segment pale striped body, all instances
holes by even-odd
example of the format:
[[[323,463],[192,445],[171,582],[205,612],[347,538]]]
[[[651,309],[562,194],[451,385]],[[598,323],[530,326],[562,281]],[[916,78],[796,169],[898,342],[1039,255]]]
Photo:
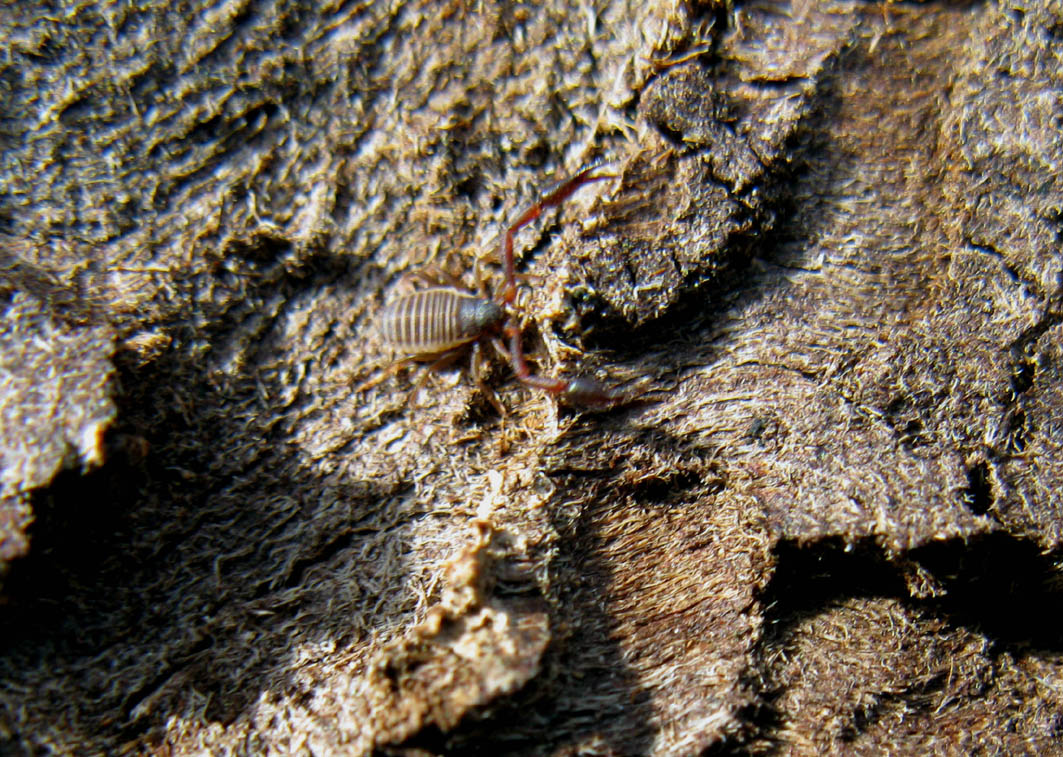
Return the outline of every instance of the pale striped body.
[[[380,317],[380,331],[384,339],[403,355],[414,357],[428,357],[435,356],[474,341],[500,324],[504,317],[503,309],[495,302],[446,287],[436,287],[413,292],[396,300],[385,308]]]

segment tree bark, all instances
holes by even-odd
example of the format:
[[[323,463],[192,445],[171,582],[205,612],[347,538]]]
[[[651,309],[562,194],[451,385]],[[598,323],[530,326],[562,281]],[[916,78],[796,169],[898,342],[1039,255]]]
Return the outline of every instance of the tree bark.
[[[1063,517],[1063,308],[1063,10],[1045,3],[474,3],[64,5],[2,8],[0,327],[0,745],[14,752],[696,754],[711,748],[744,752],[1013,752],[1049,750],[1063,721],[1063,634],[1042,609],[1059,603]],[[540,374],[594,377],[626,397],[606,411],[567,407],[518,383],[502,359],[478,383],[466,365],[396,370],[373,325],[409,273],[435,266],[474,288],[479,271],[496,288],[504,229],[553,184],[595,160],[614,178],[587,186],[517,236],[524,343]]]

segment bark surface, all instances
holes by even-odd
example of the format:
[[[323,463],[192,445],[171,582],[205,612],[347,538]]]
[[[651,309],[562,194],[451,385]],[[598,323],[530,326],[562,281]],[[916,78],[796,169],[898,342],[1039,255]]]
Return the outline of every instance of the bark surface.
[[[0,751],[19,753],[613,754],[1050,752],[1063,736],[1063,634],[1045,609],[1060,604],[1063,514],[1063,11],[1057,2],[941,3],[345,3],[233,2],[4,4],[0,25]],[[392,359],[373,333],[377,315],[410,273],[434,265],[474,287],[478,267],[494,286],[505,226],[555,182],[597,159],[615,178],[588,186],[518,236],[525,342],[539,373],[593,376],[633,398],[606,413],[568,409],[516,382],[504,361],[483,376],[505,417],[460,362],[432,374],[406,369],[373,381]]]

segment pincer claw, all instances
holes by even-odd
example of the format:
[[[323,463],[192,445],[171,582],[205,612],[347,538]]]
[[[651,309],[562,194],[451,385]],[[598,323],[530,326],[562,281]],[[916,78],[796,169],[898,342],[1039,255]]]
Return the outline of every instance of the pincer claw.
[[[561,399],[568,405],[604,409],[623,402],[624,394],[616,390],[610,389],[593,378],[577,377],[568,381],[567,385],[560,394]]]

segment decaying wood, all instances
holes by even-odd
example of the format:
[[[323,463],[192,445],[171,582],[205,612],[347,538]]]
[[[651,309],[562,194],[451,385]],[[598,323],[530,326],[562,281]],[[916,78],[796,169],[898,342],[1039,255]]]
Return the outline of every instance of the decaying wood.
[[[276,4],[6,6],[0,11],[2,118],[0,398],[0,747],[13,752],[695,754],[710,748],[743,752],[1024,752],[1050,749],[1063,723],[1063,637],[1043,609],[1059,603],[1063,518],[1061,291],[1063,284],[1063,14],[1056,3],[794,3]],[[588,375],[640,393],[640,401],[603,413],[574,412],[520,386],[502,365],[487,379],[507,411],[505,419],[459,367],[419,380],[406,372],[365,383],[384,362],[368,334],[403,274],[432,263],[468,279],[477,261],[496,274],[499,232],[541,190],[595,158],[615,165],[616,180],[590,186],[520,236],[528,349],[548,375]]]

